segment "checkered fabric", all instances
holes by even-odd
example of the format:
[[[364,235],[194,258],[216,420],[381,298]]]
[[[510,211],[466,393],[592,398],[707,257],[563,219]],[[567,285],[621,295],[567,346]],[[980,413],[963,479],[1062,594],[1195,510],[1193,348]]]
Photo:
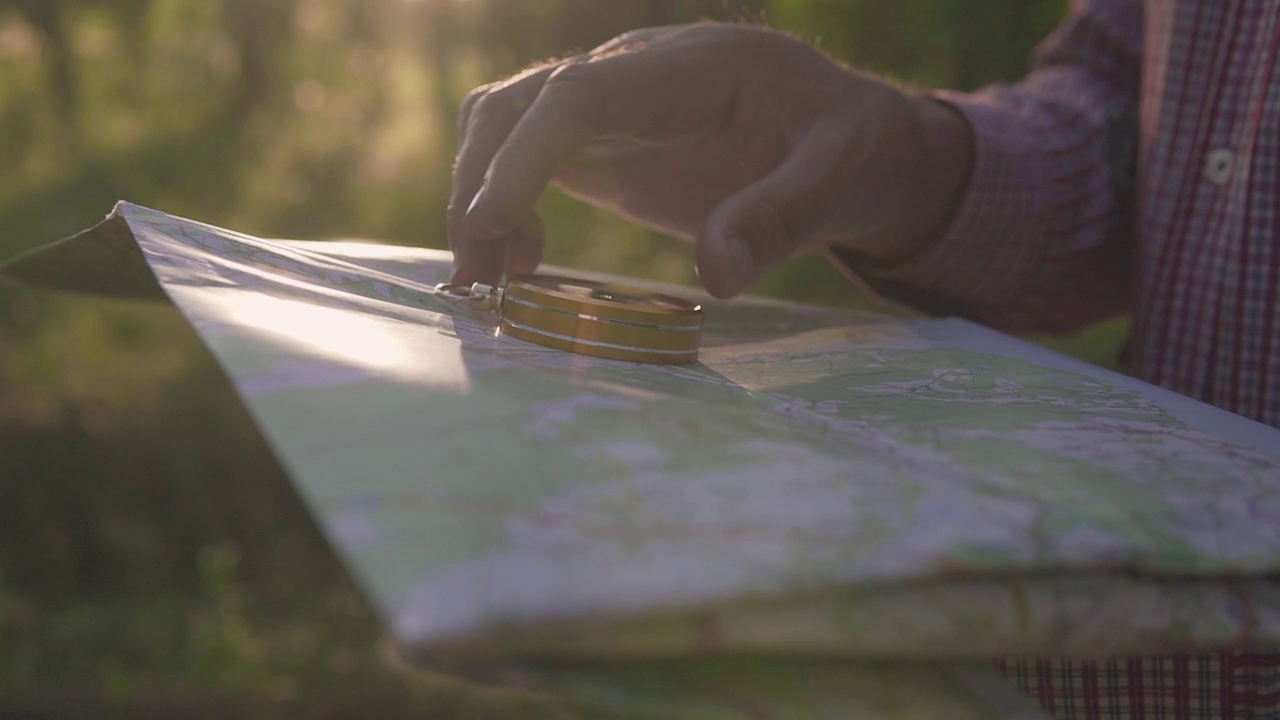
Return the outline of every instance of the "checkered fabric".
[[[976,152],[969,188],[947,233],[918,256],[892,269],[872,269],[843,254],[845,261],[883,293],[936,310],[961,314],[1013,332],[1072,328],[1127,309],[1134,313],[1130,366],[1144,379],[1272,425],[1280,425],[1280,238],[1277,234],[1280,193],[1280,0],[1074,0],[1070,17],[1038,48],[1033,70],[1022,81],[969,93],[937,93],[967,116],[975,132]]]
[[[1046,710],[1058,718],[1088,720],[1128,720],[1135,718],[1154,720],[1280,720],[1280,656],[1273,654],[1222,653],[1210,655],[1119,659],[1093,662],[1053,660],[1008,660],[997,663],[1004,676],[1037,701]]]
[[[1070,17],[1038,48],[1033,69],[1022,81],[969,93],[937,93],[969,118],[977,145],[970,185],[947,232],[919,255],[894,268],[873,267],[844,250],[835,256],[882,293],[937,312],[960,314],[1014,332],[1073,328],[1127,309],[1135,315],[1129,362],[1134,373],[1155,383],[1274,426],[1280,426],[1280,205],[1280,0],[1073,0]],[[1054,660],[1002,661],[1005,674],[1058,718],[1149,720],[1280,720],[1280,654],[1229,653],[1084,662]]]

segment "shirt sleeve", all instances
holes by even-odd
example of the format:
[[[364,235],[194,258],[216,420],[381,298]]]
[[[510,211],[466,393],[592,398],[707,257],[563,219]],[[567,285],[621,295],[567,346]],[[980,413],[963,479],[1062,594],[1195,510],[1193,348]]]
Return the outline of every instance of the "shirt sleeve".
[[[968,186],[946,231],[911,258],[893,267],[876,266],[846,249],[832,248],[831,257],[878,293],[934,313],[965,316],[1013,332],[1065,330],[1117,313],[1127,305],[1133,246],[1133,205],[1143,10],[1140,0],[1074,0],[1070,16],[1038,47],[1031,72],[1017,84],[992,86],[973,93],[937,92],[934,97],[955,107],[968,120],[973,132],[975,152]]]

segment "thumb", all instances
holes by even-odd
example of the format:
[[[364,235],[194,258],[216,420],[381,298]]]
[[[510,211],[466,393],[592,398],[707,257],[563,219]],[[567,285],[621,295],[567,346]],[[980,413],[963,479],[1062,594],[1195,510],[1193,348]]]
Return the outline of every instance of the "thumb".
[[[739,295],[747,286],[785,261],[806,243],[811,229],[819,223],[821,214],[834,198],[830,198],[829,180],[837,157],[845,155],[819,133],[811,133],[798,144],[784,161],[770,173],[720,203],[710,214],[696,242],[696,260],[698,273],[708,292],[719,299]]]

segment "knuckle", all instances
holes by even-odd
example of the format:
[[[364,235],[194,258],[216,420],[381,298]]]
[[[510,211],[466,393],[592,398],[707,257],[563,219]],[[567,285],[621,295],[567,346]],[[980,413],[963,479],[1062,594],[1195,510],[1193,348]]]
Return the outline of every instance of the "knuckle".
[[[494,97],[498,94],[493,91],[488,91],[476,98],[472,106],[471,111],[472,123],[473,125],[482,123],[500,112],[502,103]]]
[[[651,28],[639,28],[626,31],[618,35],[613,41],[614,44],[620,44],[624,45],[639,40],[644,39],[652,35],[655,31]]]
[[[612,44],[619,45],[627,45],[646,38],[653,33],[651,29],[634,29],[625,32],[619,35],[613,40]]]
[[[506,188],[498,182],[487,186],[482,201],[476,202],[474,207],[467,209],[460,208],[458,213],[453,220],[464,234],[468,235],[471,241],[479,243],[496,240],[506,236],[520,225],[523,218]]]
[[[458,119],[458,132],[460,137],[465,135],[470,124],[472,116],[478,103],[488,92],[487,85],[471,90],[463,100],[459,108]]]
[[[576,61],[567,63],[556,69],[547,79],[547,90],[563,91],[567,89],[580,88],[591,84],[595,80],[596,72],[593,62]]]
[[[482,85],[470,91],[463,101],[462,108],[475,112],[489,113],[500,110],[515,104],[513,100],[527,95],[528,77],[524,75],[519,75],[507,79]]]
[[[769,48],[779,45],[786,36],[774,29],[760,26],[728,23],[710,23],[702,27],[704,31],[704,40],[729,48],[746,52],[759,51],[762,47]]]
[[[510,125],[527,111],[532,102],[531,93],[521,86],[505,86],[489,90],[475,101],[472,110],[473,119],[471,123],[472,127],[481,127],[493,125]]]
[[[485,210],[482,226],[486,237],[490,239],[504,237],[514,231],[520,224],[520,218],[508,203],[496,202],[489,205]]]
[[[633,47],[641,47],[661,32],[661,28],[641,28],[627,31],[619,35],[598,48],[596,52],[618,51]]]
[[[461,108],[464,113],[472,109],[481,97],[483,97],[488,91],[488,86],[480,86],[470,91],[462,101]]]
[[[491,93],[495,85],[491,83],[474,88],[470,91],[463,100],[460,107],[461,114],[464,118],[473,112],[482,99]]]
[[[467,201],[464,201],[460,198],[456,197],[450,200],[446,209],[446,219],[448,231],[451,236],[460,229],[466,214]]]
[[[574,120],[587,125],[592,125],[598,118],[591,117],[591,109],[600,107],[602,103],[601,93],[602,83],[600,76],[602,71],[594,63],[586,62],[566,64],[550,76],[544,89],[544,95],[566,119]]]

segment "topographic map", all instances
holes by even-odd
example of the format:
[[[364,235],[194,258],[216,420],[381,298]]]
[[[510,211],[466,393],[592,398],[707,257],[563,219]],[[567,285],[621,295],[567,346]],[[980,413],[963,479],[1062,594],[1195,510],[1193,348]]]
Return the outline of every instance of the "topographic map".
[[[9,272],[29,280],[111,294],[168,298],[182,311],[218,359],[348,567],[371,597],[405,656],[435,667],[516,667],[543,686],[637,718],[1040,717],[989,668],[990,657],[1042,654],[1092,656],[1280,642],[1280,432],[959,320],[910,320],[752,299],[720,304],[688,288],[638,284],[705,303],[706,325],[699,364],[654,367],[579,356],[500,336],[497,316],[431,293],[448,274],[447,253],[370,244],[264,240],[123,203],[103,225],[23,260]],[[640,662],[628,670],[566,670],[561,660]]]

